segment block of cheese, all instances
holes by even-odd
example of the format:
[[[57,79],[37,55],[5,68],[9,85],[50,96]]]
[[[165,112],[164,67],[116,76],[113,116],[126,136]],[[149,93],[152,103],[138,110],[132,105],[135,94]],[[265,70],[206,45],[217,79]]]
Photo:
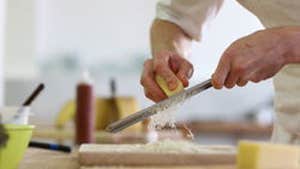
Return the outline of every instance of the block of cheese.
[[[268,143],[255,142],[245,141],[241,141],[238,146],[238,150],[237,163],[238,169],[299,169],[299,147],[290,145],[284,145]]]
[[[178,85],[176,89],[175,90],[171,90],[169,89],[167,84],[166,82],[161,76],[157,75],[156,77],[156,81],[160,87],[164,92],[167,96],[171,96],[183,90],[184,88],[182,83],[180,83],[182,82],[178,80]]]

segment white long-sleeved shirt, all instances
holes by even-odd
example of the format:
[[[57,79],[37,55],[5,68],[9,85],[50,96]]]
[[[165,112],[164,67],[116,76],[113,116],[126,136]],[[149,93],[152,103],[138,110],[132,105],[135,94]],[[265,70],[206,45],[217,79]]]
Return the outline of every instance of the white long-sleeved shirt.
[[[286,66],[274,77],[275,97],[275,104],[276,116],[272,138],[272,141],[282,143],[300,144],[300,64],[291,64]],[[191,37],[195,40],[200,40],[203,26],[206,21],[214,17],[218,12],[223,3],[224,0],[160,0],[157,5],[157,18],[169,21],[178,25]],[[266,28],[296,25],[300,25],[300,0],[236,0],[242,5],[256,16]]]

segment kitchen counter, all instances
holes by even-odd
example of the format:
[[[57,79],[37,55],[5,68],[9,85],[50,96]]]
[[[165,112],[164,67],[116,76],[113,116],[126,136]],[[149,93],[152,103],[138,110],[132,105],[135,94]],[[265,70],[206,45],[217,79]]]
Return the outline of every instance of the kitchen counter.
[[[235,169],[235,167],[226,165],[222,166],[179,166],[159,167],[112,167],[82,167],[80,168],[80,166],[77,160],[77,152],[74,152],[70,154],[44,150],[39,149],[29,148],[26,152],[25,156],[20,165],[19,169],[104,169],[138,169],[192,169]]]

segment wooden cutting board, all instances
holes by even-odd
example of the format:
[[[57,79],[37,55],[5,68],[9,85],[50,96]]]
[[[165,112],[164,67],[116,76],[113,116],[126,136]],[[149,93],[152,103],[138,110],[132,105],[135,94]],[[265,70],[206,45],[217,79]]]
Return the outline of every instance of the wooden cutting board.
[[[81,166],[103,166],[107,165],[112,166],[116,166],[120,165],[125,166],[171,166],[186,165],[190,166],[195,165],[204,165],[235,164],[235,150],[233,147],[223,146],[199,146],[199,150],[195,153],[187,152],[150,152],[145,150],[145,147],[137,145],[112,145],[90,144],[85,144],[80,147],[79,152],[79,162]]]
[[[26,152],[24,157],[18,169],[80,169],[135,169],[237,169],[232,165],[220,165],[198,166],[148,166],[150,167],[142,166],[122,166],[124,167],[118,166],[84,166],[80,167],[80,166],[77,159],[78,155],[76,150],[70,154],[53,151],[45,150],[41,149],[29,148]]]

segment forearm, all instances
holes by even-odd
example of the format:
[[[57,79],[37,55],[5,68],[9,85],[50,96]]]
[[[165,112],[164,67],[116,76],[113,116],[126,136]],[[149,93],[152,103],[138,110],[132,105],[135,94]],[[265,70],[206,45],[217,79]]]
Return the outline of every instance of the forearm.
[[[280,28],[280,34],[282,35],[283,39],[284,48],[286,52],[285,53],[285,59],[287,64],[294,63],[300,63],[300,26],[289,26]]]
[[[180,55],[184,57],[185,57],[189,54],[191,47],[192,39],[178,26],[177,25],[170,22],[161,20],[159,19],[155,19],[153,23],[151,28],[151,32],[150,36],[151,44],[152,55],[155,56],[156,53],[167,50],[170,51],[175,52]]]

